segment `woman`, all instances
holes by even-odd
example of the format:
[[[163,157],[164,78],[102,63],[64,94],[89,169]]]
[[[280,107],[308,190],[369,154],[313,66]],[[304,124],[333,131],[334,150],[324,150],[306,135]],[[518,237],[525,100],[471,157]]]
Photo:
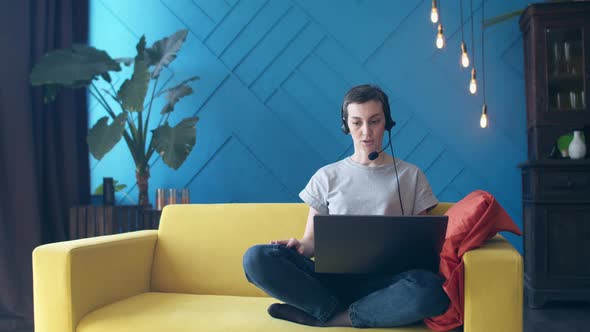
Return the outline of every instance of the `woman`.
[[[271,296],[284,302],[271,305],[267,310],[271,316],[301,324],[319,326],[390,327],[411,324],[445,312],[450,302],[442,288],[443,278],[429,271],[413,270],[391,276],[325,275],[314,273],[314,240],[313,217],[318,214],[397,215],[424,214],[438,203],[423,172],[415,166],[384,153],[381,148],[384,132],[389,131],[395,124],[391,117],[387,95],[378,86],[362,85],[353,88],[345,95],[341,111],[343,132],[351,135],[354,145],[354,154],[348,158],[323,167],[314,174],[300,196],[310,207],[303,239],[275,240],[270,244],[252,246],[244,255],[244,270],[248,280]]]

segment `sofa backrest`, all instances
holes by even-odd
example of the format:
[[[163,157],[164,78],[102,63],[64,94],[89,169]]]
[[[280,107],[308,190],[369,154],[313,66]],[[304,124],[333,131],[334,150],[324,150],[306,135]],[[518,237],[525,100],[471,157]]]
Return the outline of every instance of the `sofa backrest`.
[[[245,277],[242,266],[243,255],[248,248],[256,244],[265,244],[272,240],[287,239],[291,237],[302,238],[309,209],[305,203],[232,203],[228,204],[186,204],[166,206],[162,213],[152,272],[151,291],[182,293],[250,296],[266,296],[266,294],[248,282]],[[433,214],[443,214],[452,204],[441,203],[429,213]]]
[[[436,207],[429,211],[429,214],[432,215],[444,215],[447,211],[454,203],[444,202],[440,202]]]
[[[166,206],[162,212],[153,266],[151,287],[153,291],[184,293],[253,296],[267,296],[247,281],[242,268],[242,256],[248,248],[256,244],[265,244],[272,240],[285,239],[292,237],[300,238],[303,234],[309,207],[303,203],[233,203],[229,204],[186,204]]]

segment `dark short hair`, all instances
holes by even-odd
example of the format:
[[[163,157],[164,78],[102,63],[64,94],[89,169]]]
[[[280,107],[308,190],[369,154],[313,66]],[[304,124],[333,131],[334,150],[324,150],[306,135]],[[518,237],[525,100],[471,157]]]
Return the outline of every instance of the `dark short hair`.
[[[375,85],[365,84],[363,85],[355,86],[348,91],[344,98],[341,109],[342,127],[343,132],[347,135],[350,131],[347,122],[348,116],[348,112],[347,108],[349,104],[356,103],[360,104],[372,101],[379,102],[382,106],[386,122],[385,126],[386,130],[390,130],[395,124],[391,116],[388,97],[381,88]]]

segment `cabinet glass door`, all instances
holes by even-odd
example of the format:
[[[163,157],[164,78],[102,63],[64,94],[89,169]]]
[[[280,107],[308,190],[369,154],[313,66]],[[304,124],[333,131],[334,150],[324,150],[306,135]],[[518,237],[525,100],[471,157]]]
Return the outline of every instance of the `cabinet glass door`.
[[[584,69],[583,34],[582,28],[570,28],[558,27],[546,29],[548,94],[549,100],[549,111],[559,111],[576,112],[583,111],[586,107],[584,79]]]

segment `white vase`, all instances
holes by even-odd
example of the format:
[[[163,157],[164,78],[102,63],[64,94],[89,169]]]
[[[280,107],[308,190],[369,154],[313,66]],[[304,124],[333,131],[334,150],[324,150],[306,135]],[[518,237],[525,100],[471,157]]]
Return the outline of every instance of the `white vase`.
[[[581,159],[585,157],[586,153],[586,146],[584,141],[582,137],[582,132],[578,130],[573,131],[574,136],[573,139],[569,145],[568,150],[569,155],[571,159]]]

